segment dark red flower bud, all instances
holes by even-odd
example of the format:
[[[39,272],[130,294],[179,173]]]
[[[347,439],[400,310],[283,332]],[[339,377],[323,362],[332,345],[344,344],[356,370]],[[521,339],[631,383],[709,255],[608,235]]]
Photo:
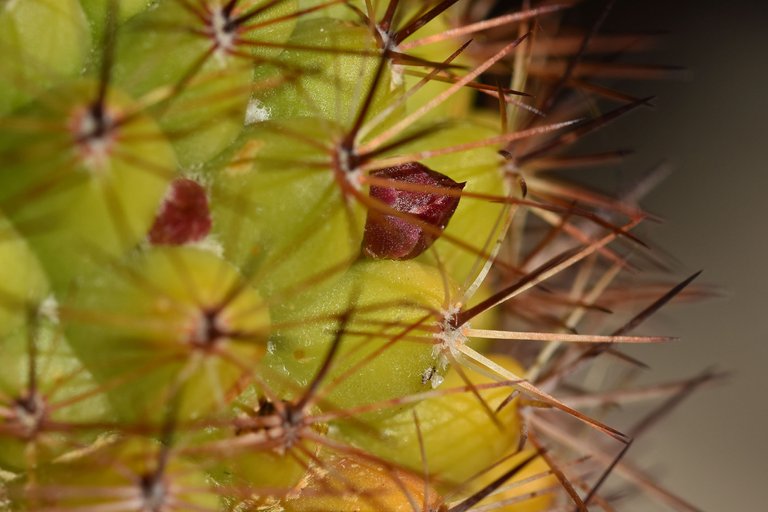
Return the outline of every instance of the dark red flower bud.
[[[458,183],[444,175],[416,162],[408,163],[371,172],[369,176],[381,179],[393,180],[392,186],[378,184],[370,186],[370,197],[383,203],[395,210],[412,216],[433,226],[441,232],[447,225],[459,203],[460,196],[449,191],[461,191],[466,183]],[[368,211],[362,247],[365,254],[371,258],[402,260],[414,258],[430,247],[438,237],[439,233],[429,232],[408,219],[378,211],[373,207]],[[398,183],[413,185],[425,185],[423,192],[414,186],[405,191],[398,188]],[[435,189],[446,189],[445,194]]]
[[[180,245],[201,240],[210,232],[212,223],[205,189],[199,184],[191,179],[179,178],[172,182],[159,212],[149,233],[149,241],[154,245]]]

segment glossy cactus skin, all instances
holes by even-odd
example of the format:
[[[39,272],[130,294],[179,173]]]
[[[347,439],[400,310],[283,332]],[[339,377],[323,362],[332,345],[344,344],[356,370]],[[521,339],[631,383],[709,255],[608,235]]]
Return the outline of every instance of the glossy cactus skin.
[[[611,287],[625,260],[614,240],[637,241],[631,230],[647,216],[639,207],[553,179],[544,171],[567,158],[559,153],[590,130],[643,104],[588,84],[579,66],[558,76],[564,55],[578,62],[580,46],[559,31],[565,5],[544,2],[517,10],[483,1],[245,0],[0,0],[0,233],[0,510],[296,512],[542,512],[600,501],[605,440],[629,445],[627,436],[560,398],[564,392],[582,389],[566,380],[602,354],[616,355],[615,344],[665,341],[626,332],[645,318],[640,315],[608,336],[601,315],[614,308],[628,316],[622,285]],[[678,285],[643,311],[654,310],[684,288]],[[580,105],[565,93],[573,89],[595,95]],[[600,395],[584,392],[570,398],[593,406]],[[512,340],[534,340],[537,349],[511,347]],[[585,121],[594,105],[613,110]],[[591,456],[572,461],[570,449]],[[598,438],[583,448],[581,436]]]

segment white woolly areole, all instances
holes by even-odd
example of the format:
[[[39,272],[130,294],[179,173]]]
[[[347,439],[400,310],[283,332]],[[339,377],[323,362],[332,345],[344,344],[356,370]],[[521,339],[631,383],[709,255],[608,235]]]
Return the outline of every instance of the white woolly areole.
[[[393,40],[388,32],[384,30],[378,25],[375,26],[376,30],[381,38],[383,48],[389,50],[396,51],[397,47]]]
[[[216,340],[209,339],[209,334],[213,328],[222,332],[226,327],[218,314],[214,315],[212,319],[203,311],[198,311],[190,321],[190,325],[188,331],[187,341],[194,346],[202,346],[207,345]]]
[[[167,507],[164,506],[173,499],[163,480],[158,477],[153,477],[146,487],[142,486],[142,500],[144,504],[143,510],[163,510]]]
[[[226,27],[229,19],[220,7],[212,12],[211,22],[212,35],[216,44],[216,57],[222,62],[226,57],[226,53],[234,48],[235,36],[234,32],[227,30]]]
[[[352,156],[349,150],[342,147],[339,147],[337,151],[337,161],[339,168],[348,182],[354,189],[359,191],[362,190],[365,176],[363,172],[358,167],[352,168],[351,161]]]
[[[54,295],[50,294],[40,303],[38,311],[39,315],[55,324],[59,324],[59,307],[58,302]]]
[[[455,304],[443,311],[443,320],[439,323],[440,331],[433,336],[437,341],[433,346],[432,353],[432,357],[435,358],[441,370],[445,370],[451,359],[455,359],[459,357],[461,353],[460,348],[464,346],[468,339],[466,335],[466,330],[470,328],[470,324],[466,323],[458,327],[453,326],[456,317],[461,310],[461,304]]]
[[[405,69],[403,65],[397,64],[390,59],[389,62],[391,71],[390,90],[394,90],[404,84],[404,71]],[[400,50],[394,40],[389,33],[383,30],[377,24],[376,29],[382,41],[383,51],[399,52]]]
[[[258,123],[271,119],[272,113],[272,109],[256,98],[251,98],[248,103],[245,116],[245,126],[249,126]]]
[[[46,413],[46,405],[44,399],[36,392],[26,399],[30,406],[25,406],[18,402],[12,409],[13,417],[21,427],[25,435],[31,436],[38,431]]]
[[[84,167],[96,175],[108,173],[110,166],[110,153],[116,141],[113,126],[114,118],[110,112],[104,111],[102,120],[101,133],[97,134],[98,121],[89,109],[79,109],[70,116],[70,126],[77,142],[77,147],[79,155]]]

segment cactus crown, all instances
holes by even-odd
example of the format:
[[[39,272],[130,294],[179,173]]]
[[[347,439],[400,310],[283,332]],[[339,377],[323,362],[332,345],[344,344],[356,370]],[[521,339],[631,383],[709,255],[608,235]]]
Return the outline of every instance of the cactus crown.
[[[604,85],[603,79],[657,76],[659,70],[615,64],[623,39],[599,34],[604,12],[590,28],[568,26],[569,2],[520,2],[519,8],[485,0],[7,0],[0,2],[0,383],[0,495],[7,510],[152,511],[409,511],[454,512],[612,509],[604,482],[614,468],[651,497],[686,511],[691,507],[621,459],[632,438],[599,419],[604,406],[641,396],[675,396],[714,376],[639,392],[610,379],[600,391],[577,385],[581,375],[591,382],[604,359],[623,369],[640,363],[621,352],[619,343],[660,343],[668,339],[629,332],[688,286],[690,279],[668,289],[627,275],[629,255],[642,262],[648,255],[635,231],[649,216],[634,200],[622,201],[555,177],[553,170],[614,163],[624,152],[576,154],[570,148],[583,137],[649,102]]]

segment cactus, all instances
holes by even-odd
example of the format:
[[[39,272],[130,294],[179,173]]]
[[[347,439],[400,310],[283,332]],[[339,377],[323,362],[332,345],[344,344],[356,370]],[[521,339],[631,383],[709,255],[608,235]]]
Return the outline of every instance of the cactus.
[[[576,140],[649,102],[595,83],[598,77],[633,69],[586,57],[590,42],[606,56],[621,49],[595,27],[567,32],[570,3],[526,2],[517,10],[481,0],[0,0],[0,398],[0,508],[11,510],[143,511],[540,512],[565,508],[609,509],[603,483],[613,471],[654,499],[685,511],[693,508],[622,458],[632,439],[600,418],[606,405],[640,397],[673,398],[714,377],[710,374],[673,385],[633,390],[618,378],[595,390],[576,384],[607,359],[620,372],[640,363],[621,352],[621,344],[660,343],[669,339],[629,332],[686,288],[692,278],[666,288],[626,272],[630,254],[648,255],[635,229],[650,216],[638,206],[554,177],[553,170],[614,163],[624,153],[566,154]],[[639,77],[654,77],[662,71],[645,67]]]

